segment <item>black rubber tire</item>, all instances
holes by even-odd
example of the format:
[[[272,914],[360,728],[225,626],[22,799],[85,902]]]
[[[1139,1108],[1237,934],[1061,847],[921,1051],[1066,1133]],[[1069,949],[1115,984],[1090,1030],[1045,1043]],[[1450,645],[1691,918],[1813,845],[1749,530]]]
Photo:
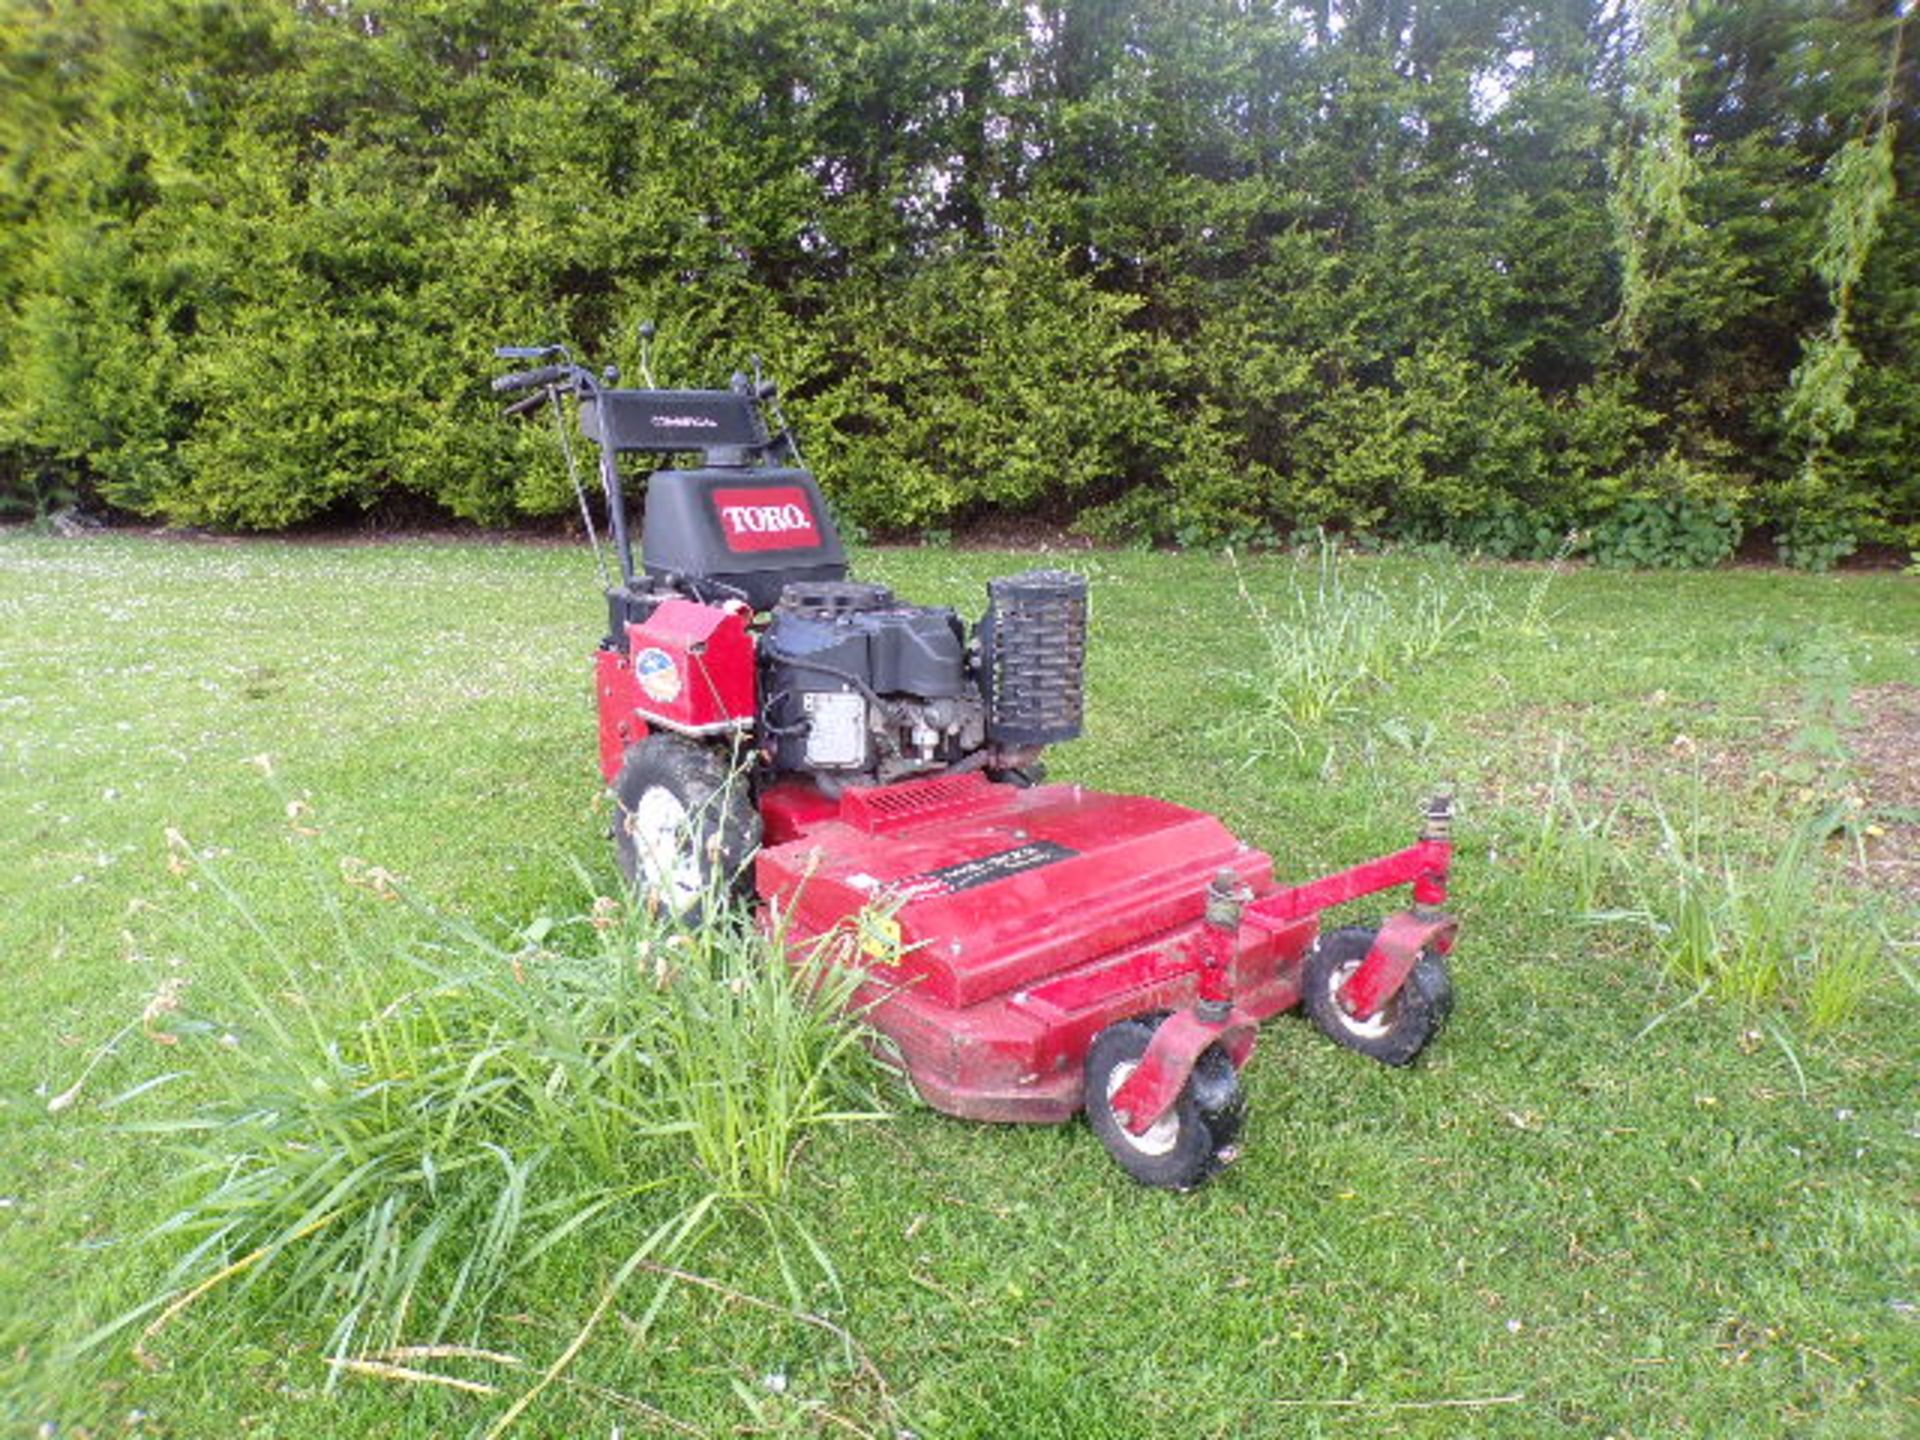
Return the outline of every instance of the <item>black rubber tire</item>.
[[[1401,990],[1368,1022],[1359,1021],[1343,1007],[1337,995],[1340,987],[1371,950],[1378,931],[1370,927],[1345,927],[1320,936],[1306,959],[1303,976],[1303,1005],[1314,1024],[1334,1041],[1388,1065],[1403,1066],[1411,1063],[1439,1032],[1453,1008],[1453,989],[1444,959],[1430,952],[1421,953]]]
[[[642,900],[698,921],[714,899],[722,902],[751,896],[754,861],[763,830],[744,770],[733,765],[731,751],[723,745],[703,744],[676,735],[654,734],[630,748],[613,788],[616,808],[613,833],[620,870]],[[691,848],[689,879],[697,878],[697,886],[674,885],[643,866],[634,828],[651,791],[665,792],[685,815],[682,843]]]
[[[1120,1121],[1111,1107],[1110,1094],[1130,1075],[1151,1042],[1160,1017],[1120,1021],[1097,1035],[1086,1060],[1085,1110],[1090,1127],[1122,1169],[1140,1184],[1177,1190],[1190,1190],[1230,1162],[1245,1122],[1245,1100],[1234,1065],[1218,1045],[1210,1046],[1201,1056],[1169,1115],[1144,1137],[1135,1137]]]

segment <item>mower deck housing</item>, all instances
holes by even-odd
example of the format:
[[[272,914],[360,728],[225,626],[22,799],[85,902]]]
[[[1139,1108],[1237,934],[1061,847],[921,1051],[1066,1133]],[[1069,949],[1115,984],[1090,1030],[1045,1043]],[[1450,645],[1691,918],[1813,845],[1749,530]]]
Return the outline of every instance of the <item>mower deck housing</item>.
[[[856,947],[870,980],[861,998],[875,1027],[895,1043],[919,1094],[938,1110],[975,1120],[1066,1121],[1083,1106],[1083,1062],[1093,1037],[1120,1018],[1187,1007],[1196,1000],[1206,886],[1227,869],[1257,898],[1275,890],[1269,856],[1235,838],[1216,817],[1160,799],[1107,794],[1064,783],[1021,788],[965,775],[867,789],[849,788],[834,802],[806,784],[778,787],[761,799],[769,835],[755,867],[758,893],[796,952],[840,932]],[[1319,927],[1311,916],[1279,926],[1244,925],[1233,950],[1232,985],[1240,1010],[1262,1020],[1299,1002],[1301,962]]]

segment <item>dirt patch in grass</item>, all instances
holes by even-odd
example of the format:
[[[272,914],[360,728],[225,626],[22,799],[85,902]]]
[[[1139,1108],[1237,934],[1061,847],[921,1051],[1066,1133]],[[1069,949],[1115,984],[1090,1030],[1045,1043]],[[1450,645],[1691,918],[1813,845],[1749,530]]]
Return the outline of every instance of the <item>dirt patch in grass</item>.
[[[1729,731],[1714,702],[1673,700],[1663,691],[1653,691],[1633,704],[1609,707],[1596,702],[1566,702],[1468,719],[1464,725],[1499,759],[1487,780],[1486,803],[1536,810],[1553,793],[1556,783],[1545,778],[1564,766],[1560,781],[1582,813],[1599,814],[1630,803],[1648,808],[1676,782],[1695,775],[1717,792],[1773,796],[1794,784],[1786,774],[1794,731],[1787,701],[1768,702],[1748,733]]]
[[[1866,848],[1868,876],[1874,883],[1900,890],[1911,898],[1920,899],[1920,686],[1896,682],[1859,690],[1852,697],[1858,719],[1849,739],[1875,832],[1869,834]]]

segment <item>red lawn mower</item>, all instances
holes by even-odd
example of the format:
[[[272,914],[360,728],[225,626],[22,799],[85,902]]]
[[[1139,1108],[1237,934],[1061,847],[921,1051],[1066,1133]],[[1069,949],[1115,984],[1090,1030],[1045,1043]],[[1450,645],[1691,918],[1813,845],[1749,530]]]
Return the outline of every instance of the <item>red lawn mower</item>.
[[[982,1121],[1062,1122],[1081,1112],[1126,1173],[1148,1185],[1185,1189],[1234,1158],[1246,1110],[1239,1080],[1262,1021],[1297,1004],[1334,1040],[1388,1064],[1408,1064],[1436,1034],[1451,1008],[1450,799],[1434,797],[1413,846],[1296,886],[1276,884],[1269,856],[1233,836],[1215,816],[1164,801],[1043,782],[1042,751],[1081,733],[1089,598],[1084,576],[1043,568],[990,581],[984,618],[970,629],[953,609],[904,604],[885,586],[855,581],[815,477],[803,467],[774,386],[755,371],[716,391],[654,388],[623,388],[549,347],[502,347],[501,358],[554,362],[495,379],[495,392],[530,391],[507,414],[551,404],[596,555],[601,552],[561,402],[573,398],[579,430],[595,445],[618,579],[603,571],[610,624],[595,656],[601,767],[616,800],[618,861],[641,897],[687,915],[730,895],[755,901],[797,958],[838,939],[867,976],[859,998],[872,1024],[895,1043],[917,1092],[938,1111]],[[1374,928],[1319,929],[1322,909],[1407,884],[1413,902]],[[637,563],[619,457],[698,456],[693,468],[658,468],[647,480]]]

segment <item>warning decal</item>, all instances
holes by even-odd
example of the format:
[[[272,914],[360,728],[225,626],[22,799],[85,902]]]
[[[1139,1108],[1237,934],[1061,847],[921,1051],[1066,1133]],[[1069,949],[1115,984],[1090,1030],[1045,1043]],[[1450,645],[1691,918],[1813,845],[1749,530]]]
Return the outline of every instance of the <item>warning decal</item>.
[[[635,658],[634,669],[643,690],[649,698],[661,703],[670,703],[679,697],[682,689],[681,674],[673,659],[660,648],[646,648]]]
[[[1079,852],[1051,840],[1037,840],[1011,849],[942,867],[901,882],[899,889],[917,898],[926,894],[954,893],[991,883],[1077,856]]]

